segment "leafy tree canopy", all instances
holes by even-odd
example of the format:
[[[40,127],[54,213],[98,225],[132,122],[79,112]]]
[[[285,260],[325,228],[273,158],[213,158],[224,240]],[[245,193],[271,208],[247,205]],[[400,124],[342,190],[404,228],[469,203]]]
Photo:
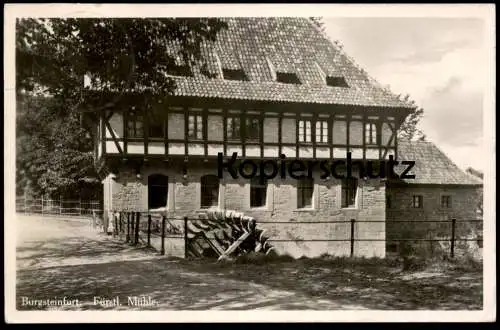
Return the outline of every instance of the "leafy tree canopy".
[[[141,97],[130,98],[126,102],[137,102],[141,105],[154,103],[156,99],[165,98],[176,86],[165,74],[168,67],[181,63],[189,64],[200,58],[202,42],[214,40],[218,32],[225,27],[225,23],[215,18],[92,18],[34,19],[18,19],[16,26],[16,88],[18,108],[17,121],[17,163],[18,185],[21,189],[28,185],[37,192],[55,194],[74,189],[79,182],[95,176],[92,159],[92,138],[82,127],[80,119],[81,111],[98,111],[115,107],[126,92],[132,90]],[[84,85],[84,76],[89,76],[91,85]],[[99,92],[93,92],[90,86],[98,86]]]
[[[410,100],[410,97],[407,93],[404,97],[400,95],[400,98],[407,102],[409,102],[415,106],[414,110],[408,115],[403,123],[400,127],[398,133],[398,138],[410,140],[426,141],[426,136],[422,130],[418,126],[418,125],[424,114],[424,109],[417,106],[415,100]]]

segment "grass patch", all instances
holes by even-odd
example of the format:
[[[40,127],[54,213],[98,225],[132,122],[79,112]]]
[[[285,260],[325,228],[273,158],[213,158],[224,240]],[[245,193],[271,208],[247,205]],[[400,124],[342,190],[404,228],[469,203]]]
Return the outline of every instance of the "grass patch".
[[[282,254],[282,255],[274,253],[272,251],[268,254],[252,252],[238,256],[232,259],[225,259],[220,262],[223,264],[251,264],[256,265],[275,264],[287,262],[293,262],[297,260],[291,256],[286,254]]]

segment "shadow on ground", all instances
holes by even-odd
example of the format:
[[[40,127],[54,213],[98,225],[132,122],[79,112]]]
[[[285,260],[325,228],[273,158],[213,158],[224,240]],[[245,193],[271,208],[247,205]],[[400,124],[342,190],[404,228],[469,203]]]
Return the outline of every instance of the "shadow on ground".
[[[381,264],[345,264],[341,265],[327,260],[298,260],[296,261],[262,265],[248,264],[225,265],[209,264],[202,262],[187,264],[186,267],[193,270],[261,284],[277,289],[292,290],[312,297],[332,300],[342,305],[359,304],[368,309],[381,309],[412,310],[416,309],[435,310],[445,310],[482,309],[482,269],[472,270],[451,269],[434,271],[430,269],[422,271],[403,272],[400,267],[388,266]]]
[[[340,264],[326,260],[301,260],[271,264],[217,264],[212,262],[161,258],[156,252],[139,249],[101,234],[61,237],[23,242],[17,249],[17,306],[19,310],[34,309],[47,309],[47,306],[22,306],[22,297],[33,299],[78,299],[81,305],[62,306],[57,309],[142,309],[180,310],[213,309],[314,309],[318,310],[357,309],[409,310],[414,309],[457,310],[482,308],[482,270],[450,270],[435,272],[402,272],[400,268],[375,263],[359,264]],[[122,306],[102,306],[94,303],[94,298],[119,298]],[[145,297],[153,305],[133,306],[127,304],[128,297]]]

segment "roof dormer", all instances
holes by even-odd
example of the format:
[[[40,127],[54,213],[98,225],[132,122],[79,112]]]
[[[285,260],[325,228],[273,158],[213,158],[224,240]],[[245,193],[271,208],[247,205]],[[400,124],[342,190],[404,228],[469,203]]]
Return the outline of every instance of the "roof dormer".
[[[326,85],[332,87],[349,87],[344,77],[342,76],[335,76],[327,74],[327,73],[318,62],[314,62],[320,74],[324,80]]]

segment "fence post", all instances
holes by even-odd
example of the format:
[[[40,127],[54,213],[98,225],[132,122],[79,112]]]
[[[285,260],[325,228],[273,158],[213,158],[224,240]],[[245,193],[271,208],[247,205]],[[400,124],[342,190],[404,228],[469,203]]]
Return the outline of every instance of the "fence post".
[[[60,201],[59,205],[60,209],[59,211],[59,215],[62,215],[62,197],[60,194]]]
[[[136,218],[135,233],[135,237],[134,244],[137,245],[139,241],[139,232],[140,226],[139,228],[140,220],[140,212],[136,212]]]
[[[184,250],[185,252],[184,255],[186,259],[188,256],[188,245],[187,228],[188,218],[186,215],[184,218]]]
[[[353,257],[354,253],[354,244],[355,238],[354,240],[354,235],[355,229],[354,231],[355,223],[355,219],[351,219],[350,221],[351,223],[350,232],[351,230],[350,237],[350,256]]]
[[[454,218],[452,218],[451,236],[450,247],[450,257],[453,258],[454,258],[455,239],[455,233],[456,219]]]
[[[97,228],[97,216],[95,210],[93,210],[92,213],[92,226],[94,229]]]
[[[122,213],[123,212],[119,211],[119,233],[120,237],[123,231],[123,218]]]
[[[116,237],[117,236],[119,235],[118,226],[118,217],[115,211],[112,211],[113,216],[114,220],[114,228],[113,233],[114,231]]]
[[[43,216],[43,210],[44,212],[43,207],[44,202],[43,199],[43,194],[41,197],[41,213]]]
[[[79,214],[81,217],[81,196],[79,199]]]
[[[132,243],[132,245],[134,241],[135,225],[135,212],[130,212],[130,219],[131,217],[130,224],[130,243]]]
[[[151,214],[148,213],[148,220],[147,237],[147,246],[150,247],[151,247],[151,240],[150,242],[151,234],[151,224],[152,220],[151,218]]]
[[[165,232],[166,216],[162,216],[162,225],[161,242],[161,255],[165,255]]]
[[[26,194],[24,194],[24,213],[27,213],[27,201]]]
[[[127,212],[127,229],[126,242],[129,242],[130,238],[130,214],[131,213]]]

